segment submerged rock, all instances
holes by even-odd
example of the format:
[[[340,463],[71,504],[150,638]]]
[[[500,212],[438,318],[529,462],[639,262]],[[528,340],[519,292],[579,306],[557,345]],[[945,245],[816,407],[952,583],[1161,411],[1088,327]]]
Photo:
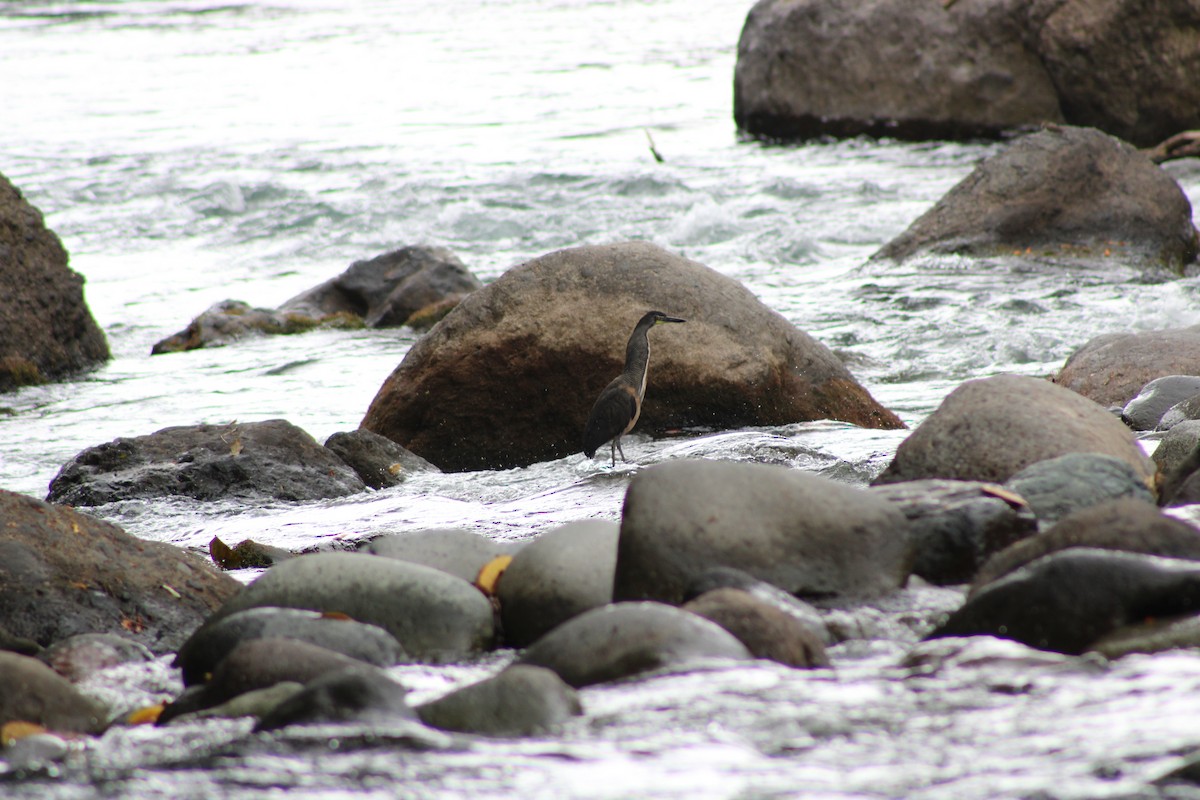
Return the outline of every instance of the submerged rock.
[[[1090,548],[1071,548],[1039,559],[982,587],[928,637],[988,635],[1015,640],[1035,648],[1074,655],[1083,653],[1102,637],[1123,625],[1153,617],[1165,617],[1200,612],[1200,563]]]
[[[358,429],[354,431],[333,433],[326,441],[324,445],[354,470],[366,485],[376,490],[399,484],[415,473],[440,471],[436,466],[414,454],[387,438],[364,429]]]
[[[107,361],[110,355],[106,337],[95,321],[83,296],[84,278],[68,267],[68,256],[57,236],[45,226],[42,214],[5,177],[0,174],[0,271],[4,276],[4,289],[0,294],[0,392],[10,391],[20,386],[54,380]]]
[[[60,506],[0,489],[0,594],[0,623],[12,636],[25,638],[46,646],[74,635],[86,633],[115,633],[161,653],[175,650],[210,613],[241,588],[240,582],[220,573],[200,558],[172,545],[135,538],[114,525]]]
[[[412,347],[375,396],[361,426],[394,440],[446,470],[504,469],[577,453],[589,410],[600,391],[622,369],[625,345],[636,322],[652,308],[689,320],[654,332],[647,396],[638,428],[655,433],[687,426],[725,428],[831,418],[869,427],[898,428],[904,425],[860,386],[831,351],[766,307],[738,282],[644,241],[611,245],[580,247],[554,252],[514,268],[468,298]]]
[[[420,661],[452,661],[464,659],[490,647],[494,634],[492,606],[482,593],[465,580],[433,568],[409,562],[358,553],[331,553],[306,554],[271,568],[223,606],[214,618],[219,619],[248,608],[276,606],[342,613],[360,622],[377,625],[391,633],[412,659]]]
[[[1055,128],[1024,137],[982,163],[906,230],[871,258],[902,261],[920,254],[955,254],[988,257],[1016,254],[1048,257],[1056,261],[1101,258],[1167,268],[1179,274],[1196,258],[1198,238],[1189,201],[1175,179],[1130,146],[1091,128]]]
[[[260,718],[256,731],[276,730],[290,725],[353,721],[370,722],[416,719],[416,712],[407,704],[407,689],[392,679],[381,669],[360,665],[330,671],[311,680],[300,691],[292,694]]]
[[[1014,375],[1003,375],[964,382],[947,396],[942,403],[899,447],[891,463],[875,481],[880,484],[930,478],[1002,483],[1033,463],[1075,452],[1101,453],[1126,461],[1141,480],[1149,483],[1154,477],[1153,465],[1140,449],[1128,428],[1104,409],[1077,394],[1040,379]]]
[[[1188,328],[1132,333],[1105,334],[1092,338],[1070,356],[1054,379],[1055,383],[1072,390],[1104,406],[1123,406],[1138,394],[1142,387],[1156,378],[1190,373],[1200,364],[1200,325]]]
[[[1076,511],[1111,500],[1127,497],[1153,504],[1156,498],[1148,485],[1146,475],[1135,472],[1126,460],[1098,453],[1070,453],[1062,456],[1037,462],[1023,469],[1007,481],[1005,486],[1026,500],[1043,529]]]
[[[352,328],[362,324],[350,316],[341,315],[318,319],[294,312],[254,307],[243,301],[228,299],[215,303],[191,321],[184,329],[157,342],[151,348],[152,355],[187,351],[207,347],[224,346],[245,338],[257,335],[289,335],[305,332],[320,326]]]
[[[35,723],[57,732],[99,733],[106,727],[108,711],[96,701],[84,695],[65,678],[37,659],[8,652],[0,652],[0,722],[0,726],[16,721]]]
[[[624,503],[613,592],[614,600],[656,600],[679,604],[693,578],[717,566],[733,567],[799,596],[882,594],[903,585],[910,571],[914,551],[905,516],[891,503],[867,491],[804,472],[776,466],[699,461],[673,461],[639,472],[630,482]]]
[[[365,490],[365,485],[348,465],[301,429],[282,419],[259,422],[170,427],[145,436],[122,438],[84,450],[63,466],[50,484],[48,500],[57,503],[90,506],[131,499],[182,495],[201,501],[227,497],[266,498],[301,501],[339,497]]]
[[[494,676],[454,691],[447,695],[417,708],[417,713],[425,724],[445,730],[496,736],[527,736],[548,733],[571,718],[583,713],[578,693],[551,670],[526,664],[513,664]]]
[[[115,633],[82,633],[56,642],[44,650],[38,657],[59,674],[73,682],[79,682],[106,668],[122,664],[147,662],[155,658],[150,650],[142,644]]]
[[[1036,532],[1037,522],[1030,508],[1021,497],[989,483],[929,479],[874,486],[870,492],[896,505],[909,521],[915,552],[912,573],[936,585],[958,584],[969,581],[988,557],[1019,540]]]
[[[520,543],[505,542],[465,529],[436,528],[423,530],[384,535],[361,544],[361,552],[427,566],[456,576],[470,583],[474,583],[483,567],[497,557],[512,554],[522,547]]]
[[[778,662],[791,667],[804,668],[829,666],[830,662],[819,634],[793,616],[741,589],[723,588],[707,592],[685,603],[682,608],[714,622],[734,635],[753,656]]]
[[[752,656],[733,635],[718,625],[692,613],[662,603],[639,602],[615,604],[592,610],[571,619],[554,629],[525,650],[517,663],[544,667],[555,672],[570,686],[577,688],[616,680],[663,668],[681,668],[715,659],[747,659]]]
[[[573,523],[545,532],[517,553],[500,580],[497,595],[500,602],[505,642],[514,647],[526,646],[564,621],[584,612],[612,602],[619,525],[610,521],[590,520]]]
[[[1021,541],[995,555],[986,562],[976,577],[973,591],[1047,554],[1074,547],[1082,547],[1124,551],[1200,561],[1200,531],[1181,521],[1163,514],[1151,503],[1133,498],[1119,498],[1087,507],[1068,515],[1044,532]]]
[[[406,653],[394,636],[379,626],[359,622],[340,616],[301,609],[264,606],[247,609],[210,621],[194,632],[180,648],[173,664],[181,669],[184,686],[202,683],[226,655],[243,642],[265,638],[285,638],[307,642],[372,665],[388,667],[406,660]]]

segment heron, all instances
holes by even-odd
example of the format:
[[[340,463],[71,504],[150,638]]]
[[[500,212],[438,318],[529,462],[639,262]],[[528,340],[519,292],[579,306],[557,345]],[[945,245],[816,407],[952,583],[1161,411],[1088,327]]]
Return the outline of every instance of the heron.
[[[611,443],[612,464],[615,468],[616,454],[620,452],[622,460],[626,461],[620,442],[621,437],[632,429],[638,420],[646,388],[650,352],[648,334],[650,328],[663,323],[682,323],[687,320],[668,316],[661,311],[649,311],[638,321],[628,341],[624,368],[621,374],[612,380],[599,395],[591,410],[583,436],[583,451],[590,459],[604,443]]]

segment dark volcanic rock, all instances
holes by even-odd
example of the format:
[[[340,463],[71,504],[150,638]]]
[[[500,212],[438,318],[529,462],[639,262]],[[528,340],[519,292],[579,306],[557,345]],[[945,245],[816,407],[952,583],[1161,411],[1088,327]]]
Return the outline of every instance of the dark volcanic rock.
[[[1194,372],[1200,364],[1200,325],[1188,328],[1147,332],[1105,334],[1091,339],[1070,356],[1054,380],[1058,384],[1074,391],[1104,406],[1125,406],[1149,381],[1160,377]]]
[[[59,732],[100,733],[106,725],[108,712],[102,705],[81,693],[66,679],[38,660],[30,657],[6,652],[0,652],[0,720],[0,726],[15,721],[31,722]]]
[[[624,503],[613,592],[614,600],[650,599],[679,604],[693,578],[717,566],[733,567],[799,596],[882,594],[903,585],[909,575],[913,552],[906,519],[894,505],[870,492],[804,472],[783,467],[703,461],[671,461],[640,472],[631,480]]]
[[[1127,427],[1105,409],[1074,393],[1041,379],[1012,375],[1001,375],[965,382],[949,394],[942,403],[899,447],[894,459],[876,480],[877,484],[931,478],[1002,483],[1033,463],[1074,452],[1089,452],[1110,455],[1127,462],[1140,478],[1148,482],[1154,478],[1153,465],[1140,449]]]
[[[661,603],[617,603],[592,610],[569,620],[541,638],[524,652],[517,663],[545,667],[555,672],[569,685],[577,688],[620,679],[663,668],[680,668],[714,659],[748,659],[751,655],[736,638],[718,625],[692,613]]]
[[[751,9],[740,37],[734,81],[734,117],[740,129],[755,135],[777,138],[871,135],[917,139],[992,136],[1018,126],[1062,121],[1055,84],[1036,53],[1028,47],[1024,14],[1016,13],[1027,4],[1010,0],[946,4],[906,0],[762,0]]]
[[[480,282],[454,254],[444,247],[418,246],[404,247],[368,260],[356,261],[342,274],[284,303],[281,311],[301,312],[318,318],[343,313],[361,317],[368,327],[392,327],[406,324],[409,318],[427,307],[452,299],[458,301],[481,286]]]
[[[366,485],[376,490],[400,484],[411,474],[432,471],[440,471],[436,466],[414,454],[387,438],[364,429],[358,429],[354,431],[333,433],[325,442],[325,447],[332,451],[356,472]]]
[[[525,664],[513,664],[495,676],[462,688],[418,708],[417,713],[426,724],[446,730],[497,736],[524,736],[547,733],[571,718],[583,713],[578,693],[551,670]]]
[[[174,664],[181,668],[184,686],[201,683],[227,654],[243,642],[263,638],[284,638],[304,641],[367,663],[383,667],[392,666],[406,659],[406,654],[394,636],[380,627],[337,616],[301,609],[273,607],[254,607],[212,620],[195,631],[179,649]]]
[[[899,236],[871,257],[901,261],[920,254],[960,254],[986,257],[1028,252],[1035,258],[1046,255],[1056,262],[1078,258],[1109,258],[1180,272],[1196,258],[1198,234],[1192,222],[1191,203],[1173,178],[1132,147],[1096,130],[1062,127],[1024,137],[982,163]]]
[[[226,497],[261,497],[298,501],[339,497],[365,490],[365,485],[348,465],[302,430],[283,419],[260,422],[170,427],[146,436],[122,438],[84,450],[62,468],[51,483],[48,498],[51,502],[89,506],[136,498],[182,495],[203,501]]]
[[[573,523],[545,532],[517,553],[500,580],[497,595],[500,602],[506,644],[515,647],[525,647],[559,624],[588,610],[608,604],[612,599],[619,524],[601,519]]]
[[[424,565],[364,554],[331,552],[304,555],[272,567],[218,610],[217,619],[241,610],[265,605],[342,613],[361,622],[377,625],[393,634],[411,658],[422,661],[455,661],[477,654],[491,645],[494,633],[492,605],[478,589],[460,578]]]
[[[309,681],[301,691],[292,695],[262,717],[255,730],[274,730],[295,724],[308,724],[349,721],[372,722],[416,719],[416,713],[407,703],[407,689],[392,679],[382,670],[366,666],[351,666],[325,673]]]
[[[1200,563],[1090,548],[1072,548],[1045,557],[982,587],[928,637],[933,638],[949,636],[989,635],[1015,640],[1036,648],[1074,655],[1084,652],[1101,637],[1123,625],[1148,618],[1190,614],[1200,611]]]
[[[254,335],[289,335],[308,331],[320,325],[332,327],[359,327],[354,317],[342,316],[319,319],[310,318],[299,313],[254,307],[243,301],[229,299],[215,303],[195,318],[182,330],[155,343],[151,350],[152,355],[193,350],[205,347],[223,346]]]
[[[1180,520],[1161,514],[1154,505],[1137,499],[1123,498],[1095,505],[1072,513],[1044,532],[1023,540],[993,556],[980,570],[976,578],[973,591],[1047,554],[1070,548],[1082,547],[1124,551],[1182,559],[1200,561],[1200,531]]]
[[[0,267],[4,288],[0,293],[0,392],[9,391],[19,386],[44,382],[96,365],[109,359],[110,355],[106,338],[90,313],[83,296],[83,277],[69,268],[67,254],[57,236],[45,227],[42,215],[4,176],[0,174]]]
[[[1153,505],[1156,499],[1144,475],[1134,471],[1127,462],[1121,459],[1097,453],[1070,453],[1060,457],[1037,462],[1025,468],[1009,479],[1005,486],[1025,499],[1036,516],[1040,526],[1045,528],[1075,511],[1127,496]]]
[[[871,492],[895,504],[909,521],[915,552],[913,573],[935,585],[959,584],[969,581],[988,557],[1021,539],[1037,532],[1037,520],[1022,499],[993,484],[966,481],[918,480],[873,487]]]
[[[682,608],[714,622],[734,635],[754,657],[773,660],[791,667],[804,668],[829,666],[830,662],[819,634],[793,616],[743,590],[731,588],[721,588],[703,594],[687,602]]]
[[[650,308],[688,319],[687,325],[666,326],[654,332],[647,394],[638,429],[653,432],[693,425],[723,428],[833,418],[869,427],[902,428],[901,420],[873,400],[829,349],[788,323],[731,278],[645,242],[625,243],[560,250],[509,270],[495,282],[474,293],[413,346],[375,396],[361,426],[390,438],[446,470],[498,469],[526,465],[579,452],[581,435],[594,399],[623,366],[625,345],[635,324]]]
[[[239,590],[242,584],[220,573],[198,557],[168,544],[139,540],[111,524],[74,511],[0,489],[0,625],[13,635],[33,640],[44,646],[81,633],[118,633],[148,647],[157,654],[173,650],[221,604]]]
[[[1200,393],[1200,376],[1190,375],[1172,375],[1154,379],[1141,388],[1134,398],[1125,404],[1122,415],[1125,422],[1135,431],[1155,430],[1163,416],[1172,407]],[[1200,363],[1195,367],[1200,370]]]
[[[522,544],[500,541],[465,529],[438,528],[380,536],[363,544],[359,551],[371,554],[427,566],[456,576],[470,583],[474,583],[483,567],[494,559],[517,552]]]

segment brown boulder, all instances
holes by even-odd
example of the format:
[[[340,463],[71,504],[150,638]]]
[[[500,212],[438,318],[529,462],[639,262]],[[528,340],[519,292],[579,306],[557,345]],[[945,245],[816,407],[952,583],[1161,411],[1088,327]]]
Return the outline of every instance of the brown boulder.
[[[965,382],[948,395],[939,407],[899,446],[891,463],[874,482],[879,484],[931,478],[1002,483],[1032,463],[1074,452],[1089,452],[1110,455],[1131,464],[1137,476],[1150,485],[1155,473],[1153,462],[1143,454],[1130,431],[1118,418],[1087,399],[1042,379],[1012,375],[1002,375]]]
[[[110,354],[105,336],[92,317],[83,296],[83,277],[69,268],[67,254],[57,236],[45,227],[42,215],[4,176],[0,174],[0,267],[4,288],[0,293],[0,393],[23,385],[41,383],[109,360]]]
[[[1200,325],[1187,328],[1134,333],[1115,333],[1098,336],[1088,341],[1071,355],[1053,381],[1104,406],[1125,406],[1150,380],[1170,375],[1200,374]]]
[[[193,630],[242,587],[239,582],[216,571],[200,558],[169,544],[139,540],[111,524],[64,507],[51,505],[30,497],[0,490],[0,595],[0,625],[14,635],[31,639],[45,646],[80,633],[118,633],[160,653],[176,650]]]
[[[626,342],[637,320],[651,308],[686,318],[688,324],[667,326],[653,331],[649,386],[638,429],[655,432],[689,426],[721,428],[832,418],[878,429],[904,427],[894,414],[878,404],[828,349],[766,307],[735,280],[644,241],[560,250],[509,270],[495,282],[473,294],[414,345],[374,398],[361,426],[392,439],[446,470],[511,468],[576,453],[591,405],[601,390],[622,368]]]

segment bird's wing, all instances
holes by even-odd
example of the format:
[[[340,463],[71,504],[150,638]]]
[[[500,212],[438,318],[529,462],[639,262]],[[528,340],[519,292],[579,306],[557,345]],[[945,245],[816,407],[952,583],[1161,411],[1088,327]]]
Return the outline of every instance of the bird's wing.
[[[613,382],[599,396],[592,409],[584,432],[583,443],[583,452],[591,458],[598,448],[626,431],[637,414],[637,400],[633,389],[621,383]]]

